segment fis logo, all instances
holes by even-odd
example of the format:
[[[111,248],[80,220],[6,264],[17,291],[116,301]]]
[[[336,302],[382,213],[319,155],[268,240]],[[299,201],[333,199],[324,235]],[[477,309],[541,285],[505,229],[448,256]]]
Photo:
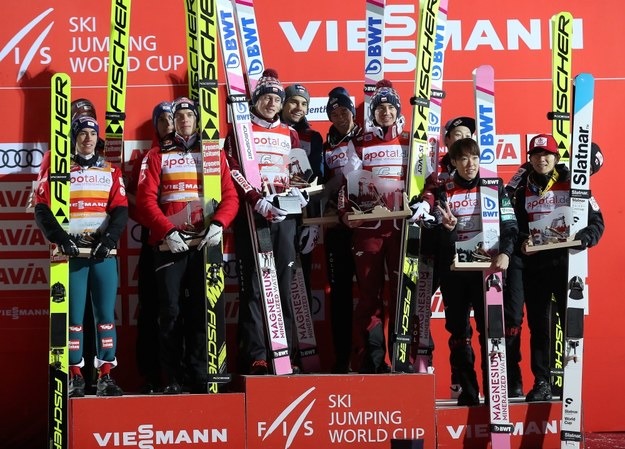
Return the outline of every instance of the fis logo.
[[[297,407],[301,403],[314,391],[316,387],[311,387],[294,400],[286,407],[283,410],[267,428],[267,422],[261,421],[257,422],[257,435],[264,441],[272,434],[276,431],[281,431],[282,435],[287,437],[284,447],[284,449],[288,449],[292,444],[295,438],[303,427],[303,436],[310,436],[314,434],[314,430],[312,426],[312,421],[306,419],[317,399],[311,399],[304,409],[299,415],[292,425],[286,420],[289,416]]]
[[[49,64],[52,60],[49,54],[50,47],[42,47],[43,42],[54,24],[53,21],[39,34],[22,57],[23,47],[19,46],[20,42],[45,18],[55,9],[48,8],[19,30],[0,51],[0,63],[12,52],[13,54],[14,63],[19,65],[16,81],[18,83],[27,71],[34,58],[38,55],[40,64],[44,65]]]

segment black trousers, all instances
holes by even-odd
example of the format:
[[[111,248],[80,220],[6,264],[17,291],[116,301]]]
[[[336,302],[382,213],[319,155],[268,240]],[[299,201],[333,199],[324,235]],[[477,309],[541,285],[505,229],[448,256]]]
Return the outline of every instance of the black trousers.
[[[137,325],[136,358],[137,365],[140,375],[149,382],[158,382],[160,378],[159,349],[158,341],[159,337],[159,304],[157,284],[155,274],[154,249],[149,244],[142,244],[137,268],[138,274],[138,304]]]
[[[246,366],[256,360],[270,360],[264,324],[264,308],[256,263],[257,254],[254,252],[247,218],[244,213],[240,213],[235,222],[235,244],[240,276],[239,285],[239,316],[238,339],[241,362]],[[296,228],[296,219],[288,218],[282,222],[269,224],[279,290],[285,328],[291,359],[295,357],[294,321],[291,299],[291,285],[296,254],[295,246]],[[260,216],[255,214],[255,220],[262,226],[267,224],[266,220]]]
[[[160,364],[168,382],[177,381],[181,383],[186,380],[192,385],[205,382],[207,378],[206,331],[205,321],[206,317],[204,294],[204,271],[203,252],[192,248],[184,253],[176,253],[155,251],[156,282],[158,287],[159,305],[159,326]]]
[[[352,230],[340,227],[327,228],[324,239],[327,273],[330,290],[330,313],[332,337],[335,355],[335,367],[347,369],[350,360],[352,343],[353,286],[354,270],[354,262],[352,252]]]

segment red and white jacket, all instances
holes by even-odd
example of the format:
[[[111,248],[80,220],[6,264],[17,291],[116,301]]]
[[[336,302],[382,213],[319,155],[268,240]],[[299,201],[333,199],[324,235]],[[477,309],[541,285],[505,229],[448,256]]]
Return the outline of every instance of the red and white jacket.
[[[141,224],[150,229],[149,243],[153,245],[163,240],[167,234],[175,229],[198,233],[204,231],[205,225],[202,202],[202,154],[198,139],[188,148],[181,137],[169,139],[163,139],[159,145],[152,148],[143,160],[137,188],[137,213]],[[220,151],[221,201],[211,221],[218,222],[225,228],[231,224],[238,210],[238,199],[230,174],[230,169],[223,151]]]

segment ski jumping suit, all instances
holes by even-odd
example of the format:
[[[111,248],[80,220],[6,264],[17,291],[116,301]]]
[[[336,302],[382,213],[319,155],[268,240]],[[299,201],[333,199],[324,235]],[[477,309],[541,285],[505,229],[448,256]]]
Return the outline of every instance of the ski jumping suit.
[[[238,334],[241,362],[244,368],[259,360],[269,360],[263,323],[264,313],[258,273],[255,262],[257,257],[253,250],[252,239],[245,209],[241,207],[235,221],[235,244],[239,270],[240,301]],[[263,184],[279,193],[285,191],[289,186],[288,158],[291,148],[299,148],[299,139],[295,131],[277,119],[271,122],[259,117],[252,108],[250,115],[257,157]],[[283,222],[269,224],[282,310],[289,351],[293,360],[295,356],[293,311],[291,301],[291,283],[296,254],[295,242],[297,226],[295,218],[287,216]],[[224,147],[227,153],[233,176],[234,183],[241,199],[253,207],[262,196],[242,178],[234,134],[230,133],[227,137]],[[257,224],[263,226],[267,225],[267,220],[259,214],[253,213]]]
[[[400,268],[401,229],[402,223],[398,220],[385,220],[374,222],[367,222],[353,231],[352,250],[360,295],[360,299],[354,311],[353,322],[354,367],[365,373],[383,372],[389,370],[385,361],[384,317],[387,316],[389,329],[393,329],[394,325],[398,283],[398,273]],[[386,182],[391,181],[397,183],[392,196],[405,189],[405,175],[409,145],[409,134],[401,132],[399,121],[383,133],[380,127],[373,132],[366,133],[355,142],[356,148],[361,150],[362,168],[370,172]],[[388,276],[390,292],[387,315],[384,309],[384,295],[385,271]],[[394,206],[389,204],[388,209],[393,210]],[[389,354],[392,346],[389,340]],[[346,211],[346,205],[340,209]]]
[[[530,330],[531,368],[535,378],[535,383],[542,381],[548,382],[550,373],[549,366],[549,325],[548,312],[552,294],[555,298],[560,316],[565,317],[568,269],[568,249],[555,249],[547,251],[538,252],[532,255],[521,255],[523,270],[523,284],[528,324]],[[570,172],[565,165],[559,163],[549,175],[539,175],[529,168],[522,176],[514,192],[513,202],[515,211],[519,224],[518,254],[521,254],[520,247],[529,236],[529,223],[540,219],[559,207],[568,206],[570,195]],[[604,232],[604,224],[602,214],[595,199],[591,197],[588,218],[588,226],[577,233],[574,239],[582,241],[582,248],[595,246]]]
[[[205,326],[204,271],[203,252],[191,246],[188,251],[180,253],[159,250],[158,246],[168,234],[175,230],[198,235],[206,229],[202,203],[202,156],[199,135],[194,135],[187,141],[173,132],[151,149],[143,160],[137,193],[137,212],[141,217],[142,223],[150,228],[149,244],[156,246],[154,256],[159,299],[159,339],[161,368],[169,383],[175,382],[182,383],[184,379],[182,365],[184,353],[185,374],[192,387],[200,386],[206,382],[207,370],[206,330]],[[224,229],[230,225],[238,210],[238,198],[230,177],[227,161],[221,151],[221,179],[222,199],[215,213],[210,220],[221,224]]]
[[[120,169],[106,161],[96,153],[91,159],[74,158],[70,170],[71,183],[70,192],[70,236],[78,247],[93,247],[102,240],[110,248],[115,247],[127,222],[128,214],[128,206],[125,189]],[[69,282],[69,364],[80,367],[84,366],[83,353],[83,325],[88,291],[90,293],[96,326],[96,356],[94,362],[95,368],[99,368],[105,363],[111,363],[113,367],[117,365],[116,350],[115,306],[118,282],[117,260],[114,256],[102,259],[76,257],[69,260],[70,275]],[[49,208],[50,200],[49,167],[42,177],[36,195],[35,218],[44,235],[53,243],[59,243],[59,231],[63,232]]]
[[[450,267],[455,256],[455,242],[473,238],[481,232],[481,212],[479,192],[479,176],[470,181],[464,180],[455,172],[451,179],[437,189],[434,200],[445,210],[444,203],[448,203],[452,213],[458,220],[455,228],[451,232],[443,228],[439,234],[440,239],[439,254],[437,261],[445,310],[445,327],[449,333],[450,361],[452,368],[456,370],[463,393],[477,402],[479,390],[474,366],[475,356],[471,343],[470,309],[472,305],[482,354],[482,374],[486,377],[486,349],[484,331],[484,303],[483,276],[481,272],[463,271],[451,271]],[[509,199],[501,186],[499,193],[500,201],[500,230],[499,253],[511,255],[518,232],[517,222],[513,214]]]
[[[326,228],[324,240],[327,274],[330,287],[330,298],[331,308],[330,312],[332,336],[335,355],[334,373],[348,373],[352,346],[353,279],[355,272],[352,251],[352,230],[341,223],[335,226]],[[354,170],[354,162],[359,168],[361,164],[358,154],[362,154],[361,149],[356,150],[354,144],[356,138],[362,136],[362,128],[356,125],[347,136],[339,135],[335,127],[331,126],[323,150],[325,179],[324,183],[327,190],[328,204],[333,208],[337,207],[339,187],[344,184],[344,172]]]

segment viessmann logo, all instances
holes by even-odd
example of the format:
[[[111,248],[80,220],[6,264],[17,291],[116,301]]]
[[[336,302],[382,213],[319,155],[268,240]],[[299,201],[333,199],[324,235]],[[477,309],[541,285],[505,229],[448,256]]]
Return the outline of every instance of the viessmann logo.
[[[107,432],[103,434],[96,432],[92,433],[94,438],[99,447],[138,447],[141,449],[154,449],[166,445],[174,445],[178,446],[187,445],[200,445],[205,448],[208,443],[212,448],[214,444],[227,448],[228,440],[228,428],[213,428],[165,429],[155,429],[153,424],[139,424],[136,430],[121,432]]]
[[[28,48],[19,45],[26,36],[32,37],[36,32],[35,27],[53,12],[55,8],[48,8],[21,28],[5,45],[0,51],[0,63],[11,53],[13,56],[14,64],[19,65],[16,81],[18,83],[27,71],[32,61],[37,57],[40,64],[44,65],[51,63],[50,47],[41,46],[54,24],[54,21],[50,22],[36,37],[33,43]]]

